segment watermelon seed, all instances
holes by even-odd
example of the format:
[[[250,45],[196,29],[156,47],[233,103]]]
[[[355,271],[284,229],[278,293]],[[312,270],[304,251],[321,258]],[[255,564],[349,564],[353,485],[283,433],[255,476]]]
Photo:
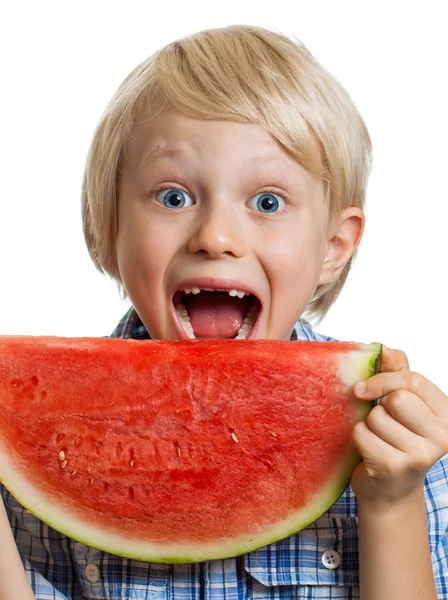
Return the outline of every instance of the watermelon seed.
[[[129,464],[130,464],[131,467],[135,466],[134,465],[134,460],[131,460]]]
[[[71,474],[73,476],[75,476],[77,472],[75,469]]]
[[[177,449],[177,453],[180,458],[181,455],[181,450],[179,446]]]
[[[60,461],[64,461],[65,457],[65,453],[64,450],[61,450],[59,453],[59,459]]]
[[[81,446],[82,442],[82,438],[80,437],[79,437],[75,440],[74,444],[76,448],[77,446],[77,448]]]
[[[231,436],[234,441],[234,442],[238,443],[239,441],[235,433],[233,431],[231,435]]]
[[[18,387],[22,387],[23,385],[23,381],[19,379],[14,379],[10,381],[10,385],[11,385],[16,388]]]
[[[64,469],[65,468],[67,464],[67,460],[63,460],[61,463],[61,467]]]
[[[277,434],[273,433],[275,432],[270,431],[269,432],[273,437],[277,437]]]
[[[92,486],[94,482],[94,478],[92,477],[90,480],[90,485]]]

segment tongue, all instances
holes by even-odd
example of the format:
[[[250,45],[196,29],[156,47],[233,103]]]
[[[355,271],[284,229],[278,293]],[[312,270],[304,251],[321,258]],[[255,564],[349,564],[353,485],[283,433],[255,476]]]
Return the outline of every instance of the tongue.
[[[191,324],[196,338],[212,338],[219,339],[235,337],[242,326],[247,312],[247,301],[236,297],[232,297],[226,292],[202,292],[194,296],[189,296],[188,309]]]

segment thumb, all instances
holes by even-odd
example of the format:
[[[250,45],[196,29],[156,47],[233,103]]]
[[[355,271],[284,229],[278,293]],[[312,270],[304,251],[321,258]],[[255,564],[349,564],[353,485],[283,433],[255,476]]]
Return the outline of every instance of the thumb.
[[[406,371],[410,370],[409,362],[407,356],[403,351],[395,349],[391,349],[386,346],[382,343],[382,349],[380,365],[379,372],[389,372]]]

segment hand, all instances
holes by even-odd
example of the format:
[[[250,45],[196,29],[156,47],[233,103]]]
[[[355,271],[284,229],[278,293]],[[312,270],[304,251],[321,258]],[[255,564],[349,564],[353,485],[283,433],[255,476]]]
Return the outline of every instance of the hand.
[[[448,397],[436,386],[420,374],[410,371],[406,354],[399,350],[392,350],[383,346],[380,372],[365,381],[366,389],[361,394],[357,383],[353,391],[359,399],[370,401],[381,398],[380,404],[372,409],[365,421],[358,422],[352,433],[352,441],[363,459],[352,475],[351,485],[359,503],[370,503],[380,506],[389,506],[422,492],[426,471],[448,452]]]

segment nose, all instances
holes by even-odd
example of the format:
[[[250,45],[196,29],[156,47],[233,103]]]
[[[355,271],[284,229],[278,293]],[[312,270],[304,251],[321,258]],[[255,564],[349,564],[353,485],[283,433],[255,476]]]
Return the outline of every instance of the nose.
[[[221,207],[208,207],[204,213],[198,216],[197,226],[190,240],[188,245],[190,252],[195,254],[199,253],[213,259],[217,259],[227,255],[239,258],[244,256],[246,252],[246,246],[242,230],[241,215],[235,215],[233,211],[229,210],[227,211]]]

